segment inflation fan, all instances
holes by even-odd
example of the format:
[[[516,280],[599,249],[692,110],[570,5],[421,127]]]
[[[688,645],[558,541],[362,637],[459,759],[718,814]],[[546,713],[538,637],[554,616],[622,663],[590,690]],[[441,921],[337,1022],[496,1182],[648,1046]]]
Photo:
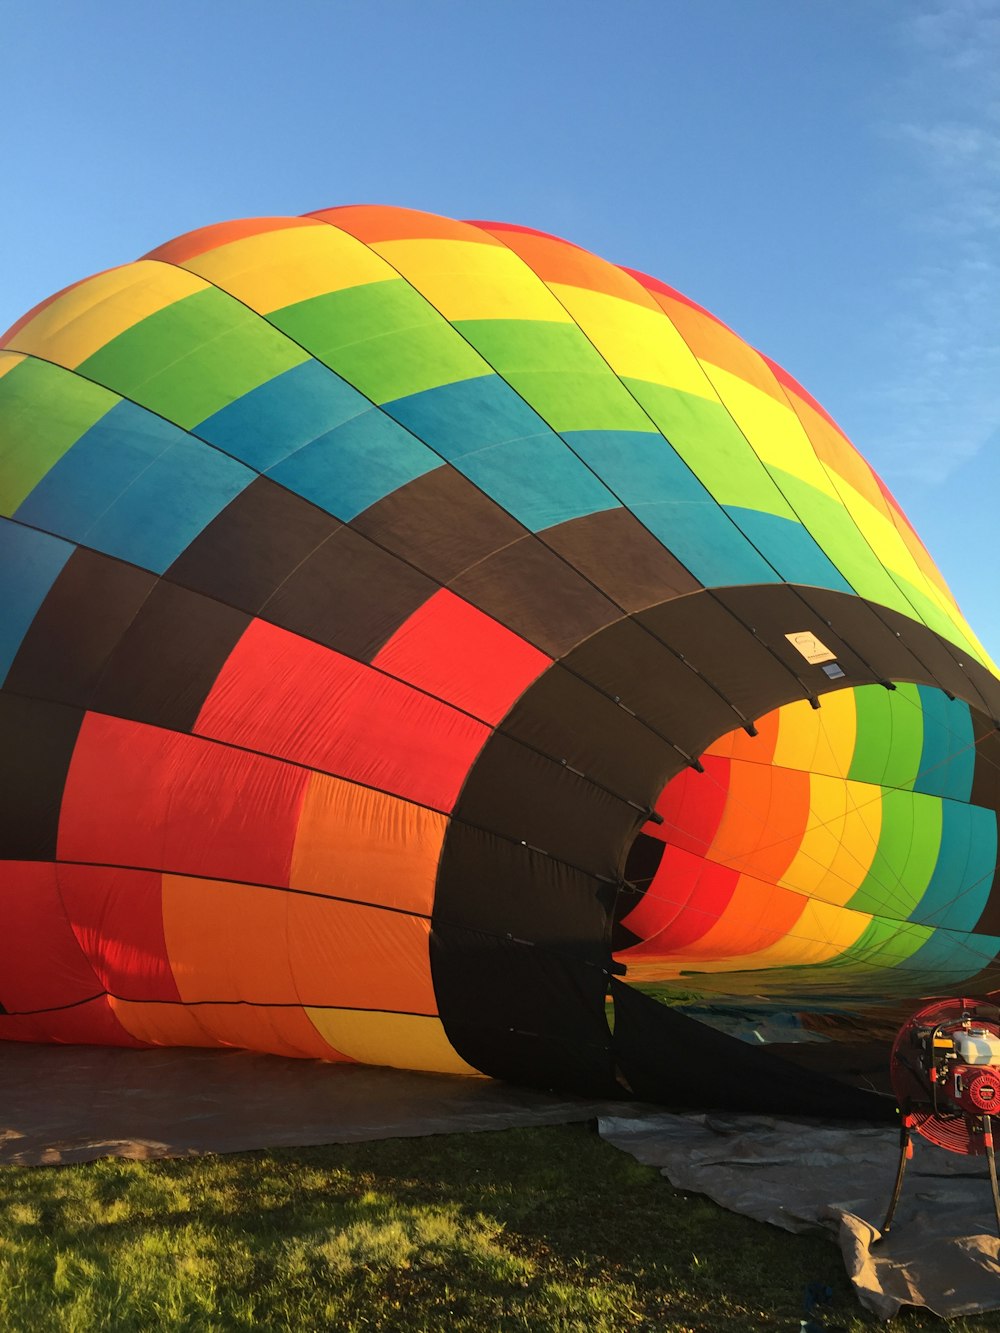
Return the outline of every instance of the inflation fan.
[[[906,1163],[912,1156],[912,1136],[915,1131],[935,1145],[957,1154],[986,1155],[999,1234],[1000,1230],[1000,1201],[993,1138],[993,1125],[1000,1113],[1000,1008],[993,1002],[962,997],[935,1001],[912,1016],[899,1031],[891,1053],[891,1079],[901,1115],[900,1156],[894,1189],[882,1231],[883,1237],[889,1232],[902,1187]]]

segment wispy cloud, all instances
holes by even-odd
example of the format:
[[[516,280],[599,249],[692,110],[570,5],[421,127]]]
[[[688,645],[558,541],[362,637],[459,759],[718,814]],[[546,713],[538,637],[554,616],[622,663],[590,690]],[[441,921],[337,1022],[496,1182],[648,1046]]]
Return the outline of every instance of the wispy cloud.
[[[1000,9],[994,0],[926,0],[900,14],[898,37],[904,56],[904,73],[886,95],[892,111],[885,129],[895,146],[900,168],[898,207],[908,209],[918,260],[899,288],[899,315],[889,330],[897,372],[882,392],[885,420],[892,423],[883,439],[885,471],[935,485],[987,448],[995,448],[1000,414]]]

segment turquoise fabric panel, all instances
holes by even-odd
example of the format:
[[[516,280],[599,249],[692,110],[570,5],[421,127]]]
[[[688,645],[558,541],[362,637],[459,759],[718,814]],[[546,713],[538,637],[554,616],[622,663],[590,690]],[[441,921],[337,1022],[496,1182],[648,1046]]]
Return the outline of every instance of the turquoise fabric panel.
[[[161,574],[215,516],[256,477],[251,470],[132,402],[121,401],[94,425],[61,458],[16,511],[19,519]]]
[[[74,550],[70,543],[4,518],[0,518],[0,604],[3,610],[0,620],[0,683],[5,679],[25,635],[46,595]]]
[[[854,591],[809,532],[798,522],[782,516],[735,506],[725,506],[725,510],[751,542],[787,582],[850,593]]]
[[[942,803],[943,818],[940,849],[932,878],[910,919],[924,924],[947,927],[954,930],[970,930],[976,925],[989,897],[996,869],[998,840],[996,814],[991,810],[945,799]]]
[[[499,376],[489,375],[439,387],[382,405],[388,412],[455,465],[459,471],[533,532],[591,513],[619,507],[617,499],[596,475]]]
[[[959,700],[950,700],[941,690],[921,685],[918,691],[924,721],[922,750],[918,775],[913,789],[966,802],[971,796],[976,756],[973,726],[968,705]]]

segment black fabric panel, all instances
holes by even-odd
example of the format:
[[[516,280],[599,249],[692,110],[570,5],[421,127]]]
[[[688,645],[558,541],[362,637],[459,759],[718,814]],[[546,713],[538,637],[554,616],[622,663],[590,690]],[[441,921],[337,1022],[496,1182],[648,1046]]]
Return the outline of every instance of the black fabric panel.
[[[861,599],[830,591],[810,588],[802,592],[821,617],[832,622],[833,632],[821,623],[815,626],[818,635],[837,655],[838,661],[850,677],[897,681],[902,680],[933,685],[940,683],[926,657],[913,651],[914,644],[911,635],[905,641],[888,625],[885,611]],[[853,667],[852,656],[867,660],[871,671]],[[938,652],[931,655],[936,661],[940,659],[940,644]],[[838,637],[845,647],[838,646]]]
[[[669,777],[681,769],[684,762],[672,747],[618,705],[560,665],[554,665],[519,699],[503,722],[503,731],[565,762],[581,773],[645,808],[653,804]]]
[[[972,709],[971,716],[976,744],[976,751],[972,790],[970,800],[972,804],[1000,811],[1000,733],[993,722],[977,710]]]
[[[740,723],[730,707],[718,695],[667,648],[631,620],[624,620],[596,636],[566,657],[565,665],[612,694],[665,738],[695,757],[713,740]]]
[[[523,536],[525,531],[517,521],[451,467],[440,467],[412,481],[372,505],[353,520],[350,526],[413,564],[439,582],[446,583],[487,556]]]
[[[313,639],[361,661],[369,661],[413,611],[438,590],[435,583],[345,525],[321,545],[293,572],[261,610],[262,616],[280,626]]]
[[[27,699],[5,692],[0,694],[0,764],[3,768],[0,783],[0,860],[54,860],[56,856],[59,815],[66,777],[83,716],[83,710],[52,702]]]
[[[616,879],[625,844],[645,815],[567,768],[537,754],[501,734],[492,735],[467,779],[454,814],[469,823],[501,834],[582,868],[589,873]]]
[[[985,706],[986,711],[994,718],[1000,718],[1000,681],[977,663],[965,657],[960,649],[954,646],[946,646],[934,632],[897,612],[879,608],[879,613],[899,637],[902,643],[907,646],[927,664],[934,677],[933,683],[977,707]]]
[[[453,580],[450,587],[458,595],[465,598],[556,659],[623,615],[621,611],[533,536],[525,536],[488,557]]]
[[[439,868],[433,916],[435,926],[460,927],[491,936],[509,937],[542,946],[560,956],[589,964],[599,971],[606,967],[609,955],[606,937],[609,911],[615,888],[533,849],[454,821],[449,825]]]
[[[77,547],[51,587],[23,641],[5,682],[9,690],[86,707],[108,660],[158,580],[156,575],[97,553]]]
[[[700,1023],[614,979],[610,987],[616,1009],[612,1045],[617,1063],[633,1092],[642,1099],[682,1108],[730,1110],[812,1116],[824,1119],[854,1119],[890,1121],[895,1119],[895,1100],[841,1083],[826,1075],[791,1064],[760,1046],[756,1047]]]
[[[180,731],[190,731],[226,659],[252,619],[247,614],[161,580],[147,599],[111,658],[92,698],[92,708],[98,711]]]
[[[167,578],[255,615],[297,566],[342,525],[338,520],[312,504],[261,477],[244,490],[201,532],[167,571]]]
[[[542,536],[545,543],[554,549],[626,611],[634,612],[696,590],[702,586],[626,508],[614,508],[576,518],[545,530]]]
[[[523,1084],[604,1098],[623,1094],[613,1074],[610,1037],[605,1014],[606,974],[599,968],[511,939],[435,923],[430,939],[430,957],[440,1016],[449,1040],[463,1059],[485,1074]]]
[[[799,682],[795,663],[776,659],[733,614],[712,595],[706,592],[675,600],[641,614],[635,619],[677,650],[747,717],[754,719],[789,701],[806,696],[807,688]],[[735,719],[722,730],[730,730],[738,723]],[[736,593],[750,591],[737,588]],[[781,641],[791,654],[790,646]]]

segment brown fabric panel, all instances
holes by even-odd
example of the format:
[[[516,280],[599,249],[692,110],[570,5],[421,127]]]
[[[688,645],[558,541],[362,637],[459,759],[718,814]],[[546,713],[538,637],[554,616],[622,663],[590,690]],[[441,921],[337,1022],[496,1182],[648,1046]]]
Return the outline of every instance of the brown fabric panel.
[[[0,860],[54,860],[56,855],[59,816],[65,781],[84,710],[50,702],[24,698],[4,692],[0,694],[0,789],[4,793],[0,805]]]
[[[664,738],[696,757],[707,744],[739,723],[731,708],[706,684],[655,637],[629,619],[612,626],[577,649],[566,658],[566,666],[614,696]]]
[[[630,613],[697,590],[702,586],[628,510],[618,507],[580,517],[545,530],[541,538],[612,599]]]
[[[670,777],[684,765],[676,751],[636,718],[558,663],[547,671],[515,705],[503,723],[503,731],[561,760],[599,783],[642,806],[651,806]]]
[[[154,588],[112,656],[95,691],[91,705],[94,710],[180,731],[190,731],[219,671],[252,618],[219,602],[161,580]]]
[[[622,612],[532,535],[527,535],[482,560],[452,581],[451,589],[556,659],[622,616]]]
[[[339,520],[262,476],[241,493],[202,531],[167,571],[167,578],[254,614],[308,555],[341,526]]]
[[[362,661],[370,660],[407,617],[437,590],[437,584],[344,525],[325,541],[295,570],[261,609],[261,615],[279,626],[315,640]]]
[[[106,664],[155,584],[157,575],[98,553],[78,548],[67,562],[38,611],[12,665],[6,683],[8,690],[86,707]]]
[[[837,652],[839,662],[850,677],[856,674],[851,664],[854,657],[867,659],[871,672],[860,666],[860,679],[901,680],[940,686],[940,676],[935,674],[934,664],[948,668],[947,654],[940,643],[935,640],[934,649],[927,654],[920,651],[917,636],[908,635],[903,639],[888,622],[886,610],[861,599],[829,591],[809,588],[803,591],[803,596],[822,618],[831,620],[844,646],[843,650],[830,643],[831,650]],[[816,627],[817,634],[825,643],[833,634],[820,622]]]
[[[524,527],[451,467],[440,467],[412,481],[372,505],[352,521],[351,527],[391,550],[444,584],[486,557],[524,535]]]
[[[797,663],[802,661],[784,640],[777,660],[716,596],[705,592],[678,599],[635,617],[658,637],[671,644],[748,718],[754,719],[791,700],[806,697],[806,687],[798,681]],[[749,589],[724,590],[725,593],[745,594]],[[780,591],[777,584],[762,591],[769,593]],[[730,730],[738,722],[734,719],[724,730]]]
[[[501,733],[494,733],[467,779],[454,813],[456,818],[503,835],[595,875],[616,878],[626,845],[644,814],[553,760],[542,757]]]
[[[959,648],[944,644],[936,633],[924,626],[916,623],[900,613],[879,607],[879,613],[894,632],[898,634],[903,645],[910,646],[934,674],[933,683],[976,707],[984,707],[995,718],[1000,718],[1000,681],[977,663],[965,658]]]
[[[993,721],[974,708],[971,713],[976,746],[976,757],[971,798],[972,804],[1000,811],[1000,734]]]

